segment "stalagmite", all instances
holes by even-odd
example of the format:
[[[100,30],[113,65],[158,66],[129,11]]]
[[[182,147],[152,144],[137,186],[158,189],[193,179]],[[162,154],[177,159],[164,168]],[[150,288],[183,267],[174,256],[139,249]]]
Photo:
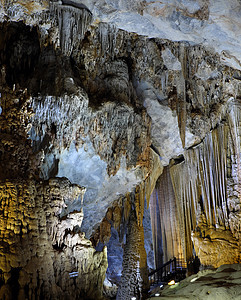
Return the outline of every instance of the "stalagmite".
[[[121,282],[118,290],[117,297],[118,300],[126,299],[134,297],[139,300],[143,298],[148,289],[148,277],[146,261],[146,254],[144,246],[144,233],[142,225],[138,225],[137,220],[135,216],[135,212],[132,210],[130,213],[130,217],[128,222],[127,229],[126,243],[124,247],[123,262],[123,269]]]
[[[65,217],[59,217],[64,209],[66,200],[73,200],[83,193],[84,189],[70,184],[67,179],[54,179],[41,184],[33,181],[9,182],[0,185],[1,207],[4,214],[1,218],[1,267],[3,284],[0,290],[0,299],[35,298],[40,299],[44,294],[46,299],[68,297],[76,300],[80,296],[87,296],[91,299],[100,298],[107,265],[107,253],[105,249],[101,252],[97,252],[92,246],[90,241],[86,239],[82,233],[75,231],[75,227],[80,227],[83,217],[82,212]],[[79,276],[73,281],[68,274],[74,271],[78,272]],[[18,277],[18,281],[14,283],[14,276]],[[94,290],[92,285],[94,280],[96,286]],[[5,247],[9,249],[7,254]],[[74,289],[69,288],[74,285]]]

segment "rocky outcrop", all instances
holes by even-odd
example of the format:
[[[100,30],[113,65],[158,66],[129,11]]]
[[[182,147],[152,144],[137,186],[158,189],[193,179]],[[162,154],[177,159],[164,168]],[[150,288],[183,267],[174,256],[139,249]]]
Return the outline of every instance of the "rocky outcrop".
[[[227,264],[220,267],[216,270],[203,270],[194,275],[190,276],[178,283],[174,286],[167,286],[162,289],[158,289],[154,292],[160,295],[161,299],[166,300],[171,298],[180,299],[188,299],[203,300],[209,298],[234,299],[239,299],[241,295],[239,286],[240,286],[241,275],[240,268],[240,264],[235,264],[229,265]],[[147,298],[152,300],[153,298]]]
[[[39,183],[33,180],[1,183],[0,191],[1,197],[1,285],[0,294],[2,299],[39,299],[43,297],[47,299],[77,299],[84,298],[93,299],[100,298],[107,265],[107,253],[105,248],[102,252],[96,252],[89,240],[85,239],[84,234],[79,231],[83,217],[82,211],[66,215],[64,213],[66,202],[83,195],[83,189],[77,186],[71,185],[67,179],[52,179],[47,182]],[[76,278],[70,275],[76,271]]]
[[[0,160],[1,178],[0,192],[1,206],[1,235],[0,239],[1,251],[1,260],[0,264],[1,276],[0,299],[38,299],[42,298],[49,299],[95,299],[102,299],[102,291],[107,265],[107,249],[97,252],[80,228],[83,220],[83,211],[82,207],[69,211],[68,205],[72,205],[76,202],[83,203],[85,188],[70,183],[68,179],[54,178],[46,180],[39,178],[39,172],[43,163],[45,145],[49,143],[54,134],[53,127],[48,140],[44,141],[41,151],[37,151],[29,136],[30,125],[33,112],[31,107],[32,99],[29,95],[27,89],[21,90],[17,88],[10,89],[5,82],[6,78],[2,71],[1,106],[0,122],[1,126],[1,156]]]

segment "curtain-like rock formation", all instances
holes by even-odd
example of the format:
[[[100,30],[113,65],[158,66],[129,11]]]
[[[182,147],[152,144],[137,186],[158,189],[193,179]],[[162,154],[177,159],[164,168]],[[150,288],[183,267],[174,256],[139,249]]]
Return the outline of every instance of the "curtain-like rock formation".
[[[185,239],[185,223],[184,225],[186,215],[184,213],[182,207],[177,207],[177,205],[173,187],[171,179],[169,167],[166,167],[163,172],[158,181],[155,189],[151,198],[151,211],[152,223],[153,237],[155,256],[155,263],[157,267],[168,261],[174,257],[182,261],[186,260],[186,245],[189,245]],[[182,209],[182,211],[178,210]]]
[[[169,167],[165,169],[158,182],[157,187],[158,208],[160,212],[160,216],[156,215],[157,210],[152,210],[154,235],[156,241],[159,234],[158,229],[162,231],[162,242],[164,251],[168,252],[169,256],[183,256],[186,261],[191,261],[193,256],[192,245],[193,240],[194,248],[203,265],[210,265],[216,267],[226,263],[236,263],[240,262],[240,246],[239,242],[240,234],[240,147],[239,127],[240,107],[239,102],[230,102],[230,109],[225,119],[217,128],[212,130],[204,139],[200,144],[184,152],[184,157],[181,163],[177,160]],[[153,194],[152,201],[154,207],[156,199]],[[159,228],[156,218],[161,219]],[[165,244],[166,239],[170,244]]]

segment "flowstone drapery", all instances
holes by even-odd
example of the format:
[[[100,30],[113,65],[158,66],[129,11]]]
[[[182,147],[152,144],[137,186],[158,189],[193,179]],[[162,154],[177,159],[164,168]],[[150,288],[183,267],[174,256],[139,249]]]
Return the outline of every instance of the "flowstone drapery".
[[[156,225],[156,212],[152,210],[155,241],[161,230],[162,242],[162,251],[167,251],[168,256],[164,254],[165,260],[173,256],[182,257],[188,262],[193,259],[193,246],[202,264],[217,267],[222,264],[240,262],[240,245],[239,241],[240,235],[240,167],[240,105],[238,101],[230,102],[230,109],[224,121],[207,135],[201,143],[194,147],[185,151],[181,162],[174,160],[172,164],[164,170],[156,186],[156,197],[152,196],[153,205],[158,205],[160,216],[160,227]]]

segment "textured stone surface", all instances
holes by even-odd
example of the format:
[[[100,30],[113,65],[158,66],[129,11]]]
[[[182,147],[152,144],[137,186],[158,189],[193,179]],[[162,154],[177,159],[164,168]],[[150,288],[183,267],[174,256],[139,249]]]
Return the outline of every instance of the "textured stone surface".
[[[147,136],[148,128],[139,115],[133,114],[133,110],[125,105],[106,104],[103,108],[95,112],[88,108],[88,102],[80,93],[79,97],[75,96],[70,97],[66,96],[62,99],[49,98],[42,102],[38,101],[33,103],[33,107],[35,114],[33,121],[32,134],[32,138],[38,151],[45,147],[46,155],[42,167],[42,175],[44,179],[54,175],[68,177],[72,182],[83,185],[87,187],[87,196],[84,201],[84,207],[87,225],[84,225],[84,230],[90,234],[94,224],[90,228],[88,224],[100,222],[112,201],[118,198],[120,194],[124,194],[133,189],[137,183],[143,180],[141,168],[135,167],[138,156],[138,151],[141,153],[147,146],[147,140],[141,140],[139,136],[142,134]],[[44,146],[44,140],[52,139],[52,147],[48,144]],[[51,127],[56,127],[56,134],[53,138],[51,134]],[[141,142],[140,147],[135,142],[136,139],[140,139]],[[94,216],[90,213],[93,208],[97,214]],[[108,172],[113,173],[114,176],[109,177]],[[96,208],[97,202],[99,205],[99,213]],[[56,169],[55,173],[51,172]],[[127,158],[127,153],[130,153]],[[123,190],[122,185],[125,186]]]
[[[158,207],[160,211],[160,215],[161,225],[155,227],[155,238],[158,234],[158,228],[162,229],[163,246],[169,242],[163,251],[167,251],[169,255],[176,255],[174,249],[178,249],[181,245],[183,249],[177,251],[179,256],[184,256],[186,261],[191,261],[193,254],[191,238],[196,252],[202,264],[217,267],[223,264],[240,262],[240,154],[240,138],[239,134],[240,128],[240,106],[239,102],[231,102],[227,115],[219,127],[210,132],[200,144],[193,148],[186,150],[181,160],[174,160],[170,168],[171,179],[167,180],[164,172],[157,187],[158,193]],[[153,224],[157,224],[155,217],[157,209],[153,214]],[[154,206],[156,200],[153,196],[152,201]],[[177,226],[170,224],[170,222],[176,222]],[[178,225],[178,232],[175,231]]]
[[[155,1],[139,1],[135,0],[129,1],[109,1],[103,0],[99,1],[93,0],[86,0],[85,3],[91,10],[96,18],[114,24],[118,27],[128,31],[151,37],[157,37],[177,41],[187,41],[194,42],[198,44],[202,43],[209,47],[214,48],[221,56],[224,63],[231,65],[240,70],[240,55],[239,51],[240,37],[239,27],[240,25],[240,2],[237,0],[230,2],[223,0],[216,1],[212,0],[177,1],[173,0]]]
[[[189,277],[177,284],[172,286],[167,286],[162,290],[158,290],[155,292],[160,294],[160,297],[153,297],[147,299],[154,299],[158,300],[161,299],[166,300],[175,298],[176,299],[192,299],[196,300],[215,299],[222,299],[226,300],[233,299],[239,300],[241,296],[240,286],[241,282],[241,264],[227,264],[220,267],[216,270],[203,270],[194,275]]]
[[[143,226],[136,224],[136,219],[133,215],[134,213],[133,210],[130,214],[129,222],[127,232],[126,243],[124,248],[123,263],[123,274],[118,291],[116,299],[125,299],[135,297],[138,299],[142,299],[147,291],[148,290],[147,277],[148,276],[146,262],[146,254],[144,246],[144,235]]]
[[[73,200],[83,193],[83,189],[77,186],[71,185],[67,179],[52,179],[48,182],[38,183],[33,180],[1,183],[0,189],[1,201],[1,285],[0,294],[1,299],[39,299],[43,297],[47,299],[79,299],[84,298],[93,299],[100,298],[107,265],[107,254],[106,249],[101,252],[96,252],[89,240],[85,239],[84,234],[79,231],[83,217],[82,211],[66,215],[62,213],[68,201]],[[74,278],[69,277],[71,272],[78,272],[78,276]]]
[[[0,3],[0,177],[3,188],[8,182],[14,186],[24,185],[23,191],[32,190],[24,203],[34,202],[33,214],[37,214],[37,219],[26,221],[40,239],[47,236],[46,251],[32,238],[37,251],[48,253],[48,265],[53,265],[52,282],[59,285],[50,292],[45,273],[42,278],[43,288],[39,281],[38,269],[32,270],[34,281],[28,291],[18,267],[28,274],[25,260],[15,261],[17,256],[10,256],[14,269],[12,275],[8,261],[2,292],[7,294],[12,286],[22,293],[31,293],[36,286],[36,299],[43,294],[77,298],[83,293],[85,284],[90,292],[86,297],[101,297],[102,285],[107,264],[105,245],[110,249],[109,261],[117,254],[119,262],[123,261],[122,268],[109,268],[107,274],[108,278],[119,283],[118,298],[135,296],[140,298],[146,287],[146,255],[144,247],[143,222],[145,196],[148,205],[152,191],[165,165],[165,170],[156,187],[158,201],[152,196],[152,216],[159,214],[159,219],[152,220],[156,249],[164,252],[164,260],[176,254],[190,261],[193,254],[192,241],[203,265],[217,265],[227,262],[238,262],[240,258],[240,87],[239,37],[238,33],[240,2],[210,1],[111,1],[86,0],[80,8],[80,1],[1,1]],[[60,274],[72,263],[70,258],[80,254],[87,259],[78,261],[78,270],[83,276],[74,292],[66,277],[60,278]],[[11,215],[2,218],[3,228],[14,232],[7,236],[7,240],[16,239],[23,250],[21,216],[16,216],[16,226],[11,225],[12,219]],[[36,224],[40,224],[57,209],[52,203],[52,188],[59,208],[64,207],[46,225],[41,233]],[[86,187],[85,197],[61,198],[72,191],[72,184]],[[101,252],[97,252],[79,231],[79,226]],[[162,250],[156,248],[161,239],[160,232],[167,237]],[[118,251],[114,251],[108,243],[114,236]],[[26,258],[37,260],[36,255],[29,254],[26,246]],[[9,203],[16,205],[14,201],[3,202],[3,214]],[[2,248],[3,258],[9,253],[7,246]],[[94,279],[88,274],[100,264],[100,269],[93,272]],[[41,203],[47,207],[43,213],[38,207]],[[224,255],[224,251],[230,253],[228,261]],[[87,253],[82,248],[78,243],[86,245]],[[67,177],[71,184],[67,181],[55,177]],[[94,285],[98,286],[95,296]]]

